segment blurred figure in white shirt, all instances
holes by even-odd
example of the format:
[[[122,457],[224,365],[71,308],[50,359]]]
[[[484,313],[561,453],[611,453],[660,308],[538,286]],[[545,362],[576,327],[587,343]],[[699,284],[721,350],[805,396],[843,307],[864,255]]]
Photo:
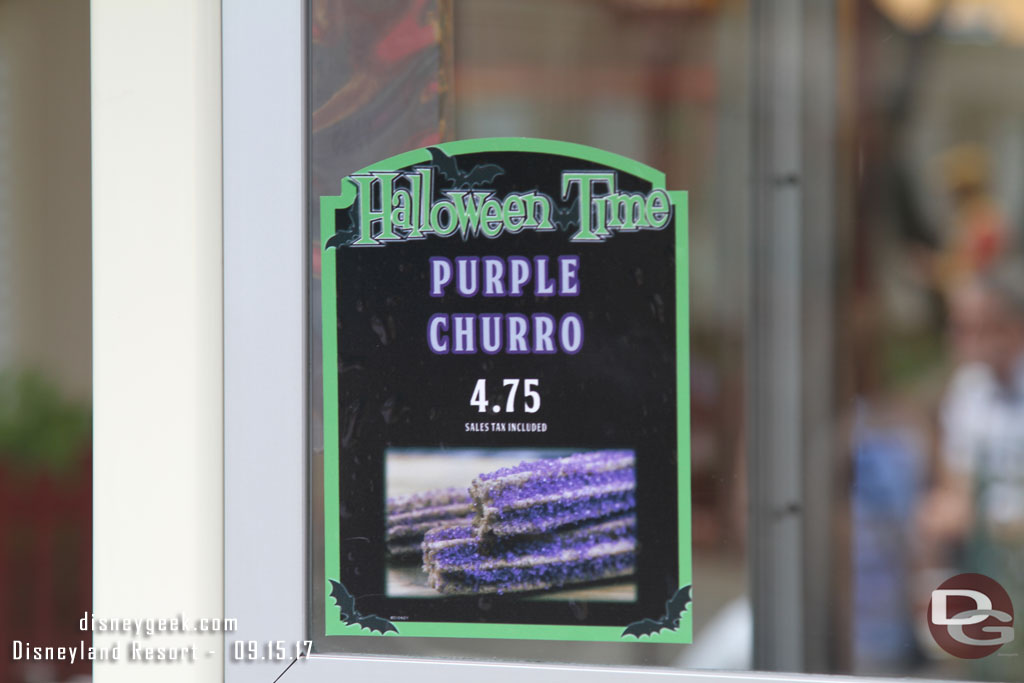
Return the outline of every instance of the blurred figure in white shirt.
[[[922,615],[937,577],[969,571],[984,574],[1001,583],[1016,604],[1024,606],[1024,262],[1007,258],[956,289],[950,299],[951,342],[957,365],[948,387],[939,416],[940,459],[934,487],[919,512],[923,564],[932,571],[921,575],[929,577],[929,585],[920,587]],[[997,662],[983,662],[975,673],[984,677],[1003,678]]]
[[[951,380],[940,414],[941,471],[935,493],[922,513],[921,522],[927,534],[950,550],[964,541],[974,529],[996,537],[1019,537],[1024,527],[1024,263],[1014,260],[1004,262],[970,281],[952,296],[950,309],[953,350],[959,364]]]

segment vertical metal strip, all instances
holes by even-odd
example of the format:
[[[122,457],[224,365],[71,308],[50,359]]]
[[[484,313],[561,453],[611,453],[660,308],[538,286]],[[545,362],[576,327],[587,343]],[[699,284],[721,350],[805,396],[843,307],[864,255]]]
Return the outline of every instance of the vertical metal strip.
[[[771,0],[753,3],[754,161],[749,362],[749,422],[748,443],[750,502],[750,543],[755,669],[802,671],[804,647],[802,540],[803,492],[801,472],[801,337],[800,183],[802,170],[800,124],[802,35],[799,29],[802,10],[799,0]]]
[[[838,229],[838,213],[836,209],[837,127],[837,64],[836,60],[837,14],[836,4],[814,2],[803,4],[802,131],[803,138],[802,161],[802,307],[803,365],[802,414],[804,510],[803,527],[803,569],[804,671],[823,672],[836,669],[836,653],[841,634],[837,629],[837,616],[840,546],[843,537],[834,533],[837,506],[846,504],[845,492],[836,489],[838,460],[845,454],[836,435],[837,404],[835,343],[837,287],[836,237]]]
[[[307,351],[305,329],[306,259],[303,236],[304,193],[303,16],[301,3],[252,3],[245,0],[224,0],[222,7],[223,136],[224,542],[224,615],[237,620],[237,628],[226,641],[223,656],[224,682],[275,680],[289,663],[268,659],[246,662],[237,643],[301,642],[306,636],[308,538],[304,533],[306,517],[306,386]]]
[[[830,537],[834,443],[831,426],[834,417],[832,335],[834,196],[834,104],[834,11],[823,3],[805,3],[798,0],[766,0],[753,3],[753,51],[754,169],[749,327],[748,457],[749,461],[751,583],[754,614],[754,668],[765,670],[802,671],[827,667],[830,635]]]

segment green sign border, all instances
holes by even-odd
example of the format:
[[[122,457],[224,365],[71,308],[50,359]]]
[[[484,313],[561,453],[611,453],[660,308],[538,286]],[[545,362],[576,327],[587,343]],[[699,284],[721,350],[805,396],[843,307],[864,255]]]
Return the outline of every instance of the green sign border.
[[[336,249],[324,249],[325,242],[335,233],[335,210],[349,208],[356,198],[356,186],[345,177],[339,195],[320,197],[323,340],[324,422],[324,541],[325,577],[340,577],[339,518],[339,458],[336,299]],[[674,210],[675,223],[678,453],[677,464],[679,544],[679,587],[692,584],[690,454],[688,240],[688,197],[686,191],[668,191]],[[621,637],[627,622],[619,626],[598,626],[428,622],[396,622],[401,636],[430,637],[635,642]],[[666,189],[664,173],[635,160],[593,147],[572,143],[532,138],[484,138],[443,143],[434,146],[450,156],[477,152],[508,151],[536,152],[581,159],[634,175],[652,183],[653,189]],[[323,605],[327,636],[380,635],[363,629],[357,624],[345,625],[327,588]],[[356,173],[403,168],[432,161],[427,148],[419,148],[380,161],[365,167]],[[690,643],[692,639],[692,608],[683,613],[678,630],[665,630],[643,638],[640,642],[665,643]],[[660,615],[651,613],[650,618],[657,619]]]

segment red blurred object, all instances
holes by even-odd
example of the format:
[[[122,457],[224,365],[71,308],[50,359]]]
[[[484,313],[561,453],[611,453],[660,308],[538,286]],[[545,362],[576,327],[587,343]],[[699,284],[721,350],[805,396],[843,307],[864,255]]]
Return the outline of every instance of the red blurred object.
[[[423,50],[432,48],[439,42],[439,29],[430,19],[426,0],[414,0],[400,18],[397,24],[377,42],[374,48],[374,57],[384,64],[392,64],[403,60]]]
[[[80,641],[91,647],[92,633],[79,631],[79,621],[85,612],[91,610],[92,586],[92,457],[89,451],[78,461],[75,471],[57,474],[44,471],[20,472],[0,463],[0,641],[6,650],[0,658],[0,681],[17,681],[26,661],[11,661],[12,640],[28,641],[32,646],[77,647]],[[91,672],[91,661],[80,662],[46,662],[58,679],[63,680],[73,675]]]

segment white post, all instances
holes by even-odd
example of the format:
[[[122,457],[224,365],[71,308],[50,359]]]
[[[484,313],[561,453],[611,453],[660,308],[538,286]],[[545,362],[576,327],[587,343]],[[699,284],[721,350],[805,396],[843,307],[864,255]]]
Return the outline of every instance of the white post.
[[[223,617],[222,520],[222,296],[220,3],[207,0],[95,0],[91,2],[94,362],[94,614],[100,618],[170,619],[184,613],[191,627],[201,617]],[[94,644],[102,649],[120,643],[120,663],[94,665],[95,681],[219,681],[222,677],[223,636],[193,632],[181,634],[94,634]],[[197,662],[131,662],[133,640],[145,648],[196,647]]]

